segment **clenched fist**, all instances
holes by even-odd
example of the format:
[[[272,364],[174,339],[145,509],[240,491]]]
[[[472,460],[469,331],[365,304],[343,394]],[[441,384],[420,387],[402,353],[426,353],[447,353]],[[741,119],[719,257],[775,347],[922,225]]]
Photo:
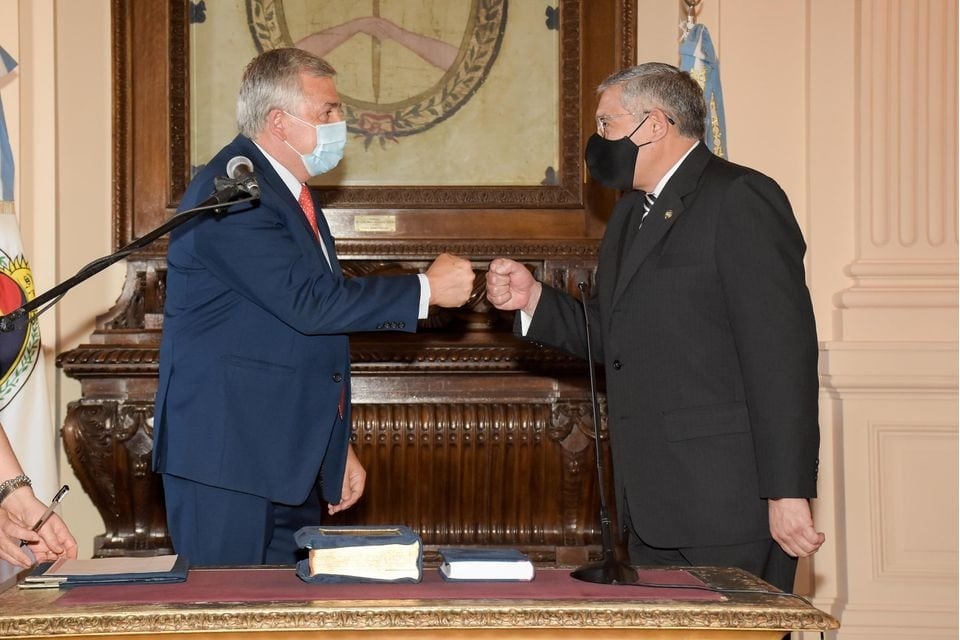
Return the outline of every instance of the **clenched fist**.
[[[430,304],[448,308],[462,306],[468,299],[472,292],[475,277],[470,262],[465,259],[445,253],[438,256],[426,271],[430,287]]]
[[[501,310],[521,310],[532,316],[539,301],[542,286],[533,276],[528,269],[518,262],[509,259],[497,258],[490,263],[486,277],[486,296],[489,302]]]

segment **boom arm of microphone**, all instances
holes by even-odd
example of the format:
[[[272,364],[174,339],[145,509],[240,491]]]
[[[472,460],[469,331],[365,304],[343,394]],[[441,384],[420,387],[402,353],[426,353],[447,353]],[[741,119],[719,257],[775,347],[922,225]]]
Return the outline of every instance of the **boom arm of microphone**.
[[[581,581],[604,584],[635,584],[638,580],[638,574],[634,568],[616,558],[614,552],[611,520],[606,505],[602,456],[600,426],[600,413],[590,333],[589,317],[585,296],[586,284],[581,281],[578,285],[580,292],[580,300],[583,311],[594,426],[594,435],[595,453],[598,481],[602,552],[602,559],[598,562],[584,565],[571,572],[572,577]]]
[[[198,206],[175,214],[168,221],[113,253],[95,260],[82,268],[72,277],[28,301],[13,311],[0,317],[0,334],[15,331],[19,322],[31,312],[50,302],[52,304],[69,290],[123,258],[147,246],[157,239],[202,213],[207,211],[220,209],[227,204],[237,204],[259,199],[258,187],[255,195],[244,185],[238,184],[239,180],[226,180],[227,185],[217,178],[215,192]],[[250,177],[256,189],[256,179],[250,171]],[[42,313],[45,308],[36,313]]]

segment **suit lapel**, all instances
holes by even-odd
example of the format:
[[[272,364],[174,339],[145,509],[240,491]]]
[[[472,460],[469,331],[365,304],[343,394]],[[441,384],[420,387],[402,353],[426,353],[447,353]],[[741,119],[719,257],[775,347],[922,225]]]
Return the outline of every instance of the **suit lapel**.
[[[262,191],[265,186],[272,190],[275,196],[282,200],[282,204],[279,208],[290,222],[292,228],[299,228],[315,250],[321,253],[321,259],[327,263],[323,257],[320,242],[324,242],[329,258],[329,266],[335,277],[342,278],[342,272],[336,256],[333,238],[322,211],[314,198],[314,209],[317,215],[317,222],[320,233],[320,239],[310,225],[297,199],[253,142],[241,135],[236,138],[241,143],[245,154],[254,159],[254,163],[258,168],[256,172]]]
[[[684,203],[686,197],[696,189],[700,177],[712,154],[701,141],[690,153],[667,183],[643,222],[642,228],[636,232],[633,239],[622,253],[621,262],[613,295],[612,302],[616,303],[652,252],[660,243],[683,213],[686,207]]]
[[[336,253],[334,240],[322,209],[318,206],[314,197],[314,209],[316,213],[318,227],[320,232],[320,239],[324,244],[327,250],[327,255],[329,258],[330,267],[334,275],[338,278],[342,278],[343,276]],[[313,198],[312,190],[311,192],[311,198]]]
[[[287,188],[285,190],[293,202],[292,206],[287,211],[298,220],[293,224],[298,224],[305,234],[309,237],[312,247],[321,254],[321,258],[325,264],[328,264],[331,271],[337,278],[342,277],[342,272],[337,259],[332,235],[322,210],[317,204],[312,192],[310,194],[313,201],[319,233],[319,237],[314,231],[302,209],[298,200],[294,199]],[[323,257],[324,247],[328,258]],[[323,248],[319,244],[323,242]]]

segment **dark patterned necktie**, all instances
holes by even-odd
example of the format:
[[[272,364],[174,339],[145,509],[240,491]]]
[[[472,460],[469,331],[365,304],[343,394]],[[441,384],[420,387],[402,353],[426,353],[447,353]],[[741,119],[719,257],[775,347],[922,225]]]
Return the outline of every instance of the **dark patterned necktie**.
[[[657,197],[654,193],[646,193],[643,203],[643,214],[640,225],[642,227],[643,222],[646,218],[647,215],[652,208],[654,204]]]
[[[640,225],[636,228],[641,229],[643,228],[643,221],[647,219],[647,215],[653,207],[653,203],[657,201],[657,196],[651,193],[644,193],[643,196],[643,214],[640,218]]]

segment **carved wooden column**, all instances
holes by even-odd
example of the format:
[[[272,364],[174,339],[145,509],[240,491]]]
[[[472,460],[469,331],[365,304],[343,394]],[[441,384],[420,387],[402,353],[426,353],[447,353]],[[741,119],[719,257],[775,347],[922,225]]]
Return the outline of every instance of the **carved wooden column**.
[[[69,404],[62,432],[65,454],[79,480],[104,520],[106,532],[94,539],[94,555],[101,556],[170,553],[171,545],[166,527],[161,484],[151,470],[153,405],[157,386],[158,356],[166,264],[160,259],[129,261],[125,287],[117,306],[98,321],[98,328],[91,338],[91,342],[59,356],[57,362],[67,375],[81,381],[82,398]]]

